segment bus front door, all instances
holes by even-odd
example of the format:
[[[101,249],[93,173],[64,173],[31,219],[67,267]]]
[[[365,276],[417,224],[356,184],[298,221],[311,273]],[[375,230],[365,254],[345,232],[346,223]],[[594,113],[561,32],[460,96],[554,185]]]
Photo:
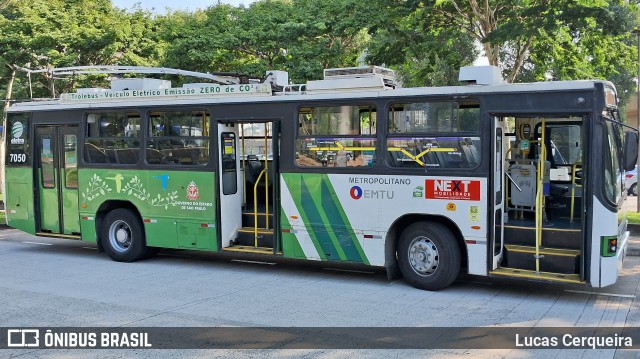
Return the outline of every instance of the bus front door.
[[[78,200],[77,144],[78,126],[66,125],[62,126],[36,126],[37,151],[35,168],[36,172],[37,193],[36,197],[38,213],[38,232],[56,234],[79,235],[80,231]]]

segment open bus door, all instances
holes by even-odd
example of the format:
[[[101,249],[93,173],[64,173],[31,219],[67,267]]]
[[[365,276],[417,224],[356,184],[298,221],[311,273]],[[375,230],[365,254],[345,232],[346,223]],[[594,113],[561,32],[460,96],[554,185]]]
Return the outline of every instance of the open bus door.
[[[504,219],[504,205],[505,201],[504,181],[505,176],[504,169],[504,133],[503,129],[504,117],[494,117],[494,134],[492,142],[494,155],[492,160],[493,176],[493,182],[492,184],[494,196],[493,202],[494,222],[489,248],[492,252],[491,270],[497,269],[503,255]]]
[[[36,127],[36,164],[34,168],[36,172],[36,191],[38,232],[45,234],[79,235],[80,231],[78,200],[77,144],[78,132],[78,126],[72,125],[40,126]]]
[[[267,254],[279,254],[280,246],[275,230],[279,210],[277,198],[278,164],[278,147],[279,121],[239,122],[232,123],[226,120],[218,124],[220,186],[218,195],[220,203],[219,215],[221,246],[222,250]]]
[[[219,190],[218,194],[219,202],[220,219],[219,224],[222,248],[230,246],[235,239],[241,226],[241,211],[243,194],[242,192],[240,162],[238,151],[238,126],[226,124],[218,124],[218,138],[219,144],[218,148],[219,158]]]

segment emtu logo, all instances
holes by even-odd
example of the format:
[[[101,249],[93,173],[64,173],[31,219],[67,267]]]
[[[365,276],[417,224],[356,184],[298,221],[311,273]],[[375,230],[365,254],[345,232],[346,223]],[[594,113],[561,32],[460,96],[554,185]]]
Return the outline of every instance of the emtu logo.
[[[358,186],[353,186],[350,190],[350,197],[351,195],[352,199],[357,200],[361,198],[362,198],[363,192],[363,190]]]
[[[20,138],[23,136],[24,132],[24,127],[22,123],[18,121],[17,121],[12,125],[11,132],[11,136],[13,137],[11,140],[11,144],[22,144],[24,143],[24,139]]]

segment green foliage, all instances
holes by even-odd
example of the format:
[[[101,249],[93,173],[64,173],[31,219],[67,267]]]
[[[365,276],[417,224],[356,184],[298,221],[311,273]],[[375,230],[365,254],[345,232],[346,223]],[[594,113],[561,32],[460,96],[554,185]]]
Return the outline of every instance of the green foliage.
[[[639,27],[637,4],[621,0],[489,0],[484,2],[455,0],[259,0],[247,6],[235,7],[217,2],[206,9],[195,11],[175,11],[162,15],[156,15],[137,6],[129,10],[115,9],[109,0],[34,0],[1,2],[0,11],[0,95],[4,95],[12,72],[18,67],[37,69],[68,66],[117,64],[173,67],[192,71],[241,73],[261,78],[269,70],[288,70],[292,82],[300,83],[321,77],[324,68],[359,66],[365,62],[392,67],[398,71],[405,86],[457,85],[458,67],[472,64],[481,49],[489,56],[491,63],[500,66],[506,78],[513,82],[597,78],[612,80],[624,101],[635,90],[636,54],[636,38],[630,31]],[[69,81],[55,80],[40,74],[33,78],[35,97],[48,96],[53,84],[58,92],[101,85],[104,76],[76,76]],[[14,98],[29,97],[26,76],[18,76],[14,83]]]
[[[205,10],[191,13],[175,12],[161,18],[161,39],[167,46],[166,55],[162,65],[197,71],[224,72],[235,72],[261,77],[269,70],[288,70],[292,80],[300,82],[320,77],[324,68],[354,66],[364,50],[369,37],[367,33],[368,17],[375,15],[370,6],[354,0],[335,0],[318,2],[309,0],[263,0],[252,3],[249,7],[233,7],[222,4],[212,6]]]
[[[476,57],[476,48],[482,48],[490,63],[501,68],[504,76],[509,82],[542,81],[552,78],[562,80],[596,78],[612,80],[623,97],[632,90],[635,64],[635,47],[632,42],[631,30],[638,27],[637,5],[619,0],[494,0],[485,2],[444,0],[396,0],[392,1],[378,0],[388,6],[385,10],[390,16],[385,23],[375,29],[369,49],[369,61],[382,62],[399,69],[408,84],[442,85],[455,83],[454,73],[460,65],[470,65]]]
[[[0,74],[4,79],[14,67],[22,67],[36,69],[44,69],[55,67],[120,64],[144,64],[154,59],[154,46],[147,42],[154,37],[149,35],[151,15],[140,10],[133,13],[129,13],[113,8],[110,0],[34,0],[29,2],[23,1],[12,2],[0,9],[0,63],[2,67]],[[46,75],[34,77],[34,96],[39,97],[49,96],[53,81],[57,92],[67,91],[79,85],[90,86],[98,79],[93,76],[79,76],[69,81],[57,81]],[[20,79],[16,84],[14,97],[29,97],[28,90],[24,79]]]

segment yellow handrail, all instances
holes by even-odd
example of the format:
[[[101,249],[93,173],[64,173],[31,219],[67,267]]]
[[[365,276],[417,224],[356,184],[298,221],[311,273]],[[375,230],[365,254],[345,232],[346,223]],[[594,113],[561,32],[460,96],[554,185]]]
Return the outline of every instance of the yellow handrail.
[[[242,162],[243,184],[243,205],[247,204],[246,203],[246,169],[247,171],[246,162],[245,163],[246,159],[247,156],[245,150],[244,126],[241,123],[240,127],[241,131],[241,136],[242,158]]]
[[[257,205],[257,187],[259,182],[263,175],[264,174],[266,173],[266,169],[263,169],[260,173],[254,185],[254,247],[258,248],[258,223],[257,216],[258,218]],[[264,221],[268,222],[266,217]]]
[[[269,211],[269,197],[268,193],[269,189],[268,166],[268,154],[269,150],[268,145],[268,127],[265,123],[264,129],[265,128],[264,134],[265,134],[264,141],[265,139],[265,147],[264,170],[266,171],[265,176],[265,228],[268,229],[269,227],[268,215]]]
[[[577,167],[582,165],[578,162],[572,165],[572,187],[571,200],[570,217],[570,221],[572,224],[574,217],[574,211],[575,195],[575,191],[576,187],[581,187],[581,185],[576,185],[576,177]]]
[[[540,249],[542,238],[543,214],[544,199],[543,192],[543,185],[545,165],[546,152],[545,139],[545,118],[542,118],[541,127],[540,154],[539,152],[537,167],[538,167],[536,184],[537,183],[535,218],[536,226],[535,224],[536,237],[535,252],[536,268],[536,272],[540,273]]]

